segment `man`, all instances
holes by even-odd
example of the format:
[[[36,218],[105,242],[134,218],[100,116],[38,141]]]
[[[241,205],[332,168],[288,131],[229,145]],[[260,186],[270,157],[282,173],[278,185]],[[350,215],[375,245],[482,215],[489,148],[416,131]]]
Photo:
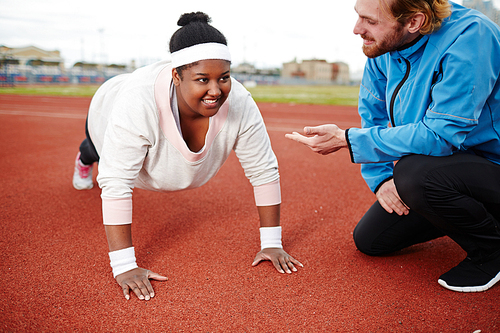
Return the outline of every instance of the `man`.
[[[320,154],[328,154],[348,147],[353,162],[361,164],[361,174],[378,199],[354,228],[354,241],[359,250],[369,255],[382,255],[445,235],[449,236],[467,252],[467,258],[438,279],[438,283],[447,289],[463,292],[475,292],[487,290],[500,280],[500,28],[478,12],[444,0],[357,0],[355,9],[359,17],[353,31],[363,39],[363,51],[368,58],[360,89],[358,110],[362,120],[362,128],[343,130],[334,125],[303,128],[305,136],[295,132],[285,137],[304,144]]]

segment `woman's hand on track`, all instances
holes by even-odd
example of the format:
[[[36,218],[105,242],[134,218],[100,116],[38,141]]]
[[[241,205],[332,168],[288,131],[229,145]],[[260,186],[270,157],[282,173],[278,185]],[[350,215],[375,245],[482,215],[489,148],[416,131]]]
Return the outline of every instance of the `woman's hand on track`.
[[[278,248],[266,248],[257,253],[252,266],[258,265],[261,261],[266,260],[270,260],[278,272],[282,273],[286,273],[290,274],[297,271],[296,265],[303,267],[303,266],[300,262],[289,255],[282,249]]]
[[[166,277],[142,268],[136,268],[116,276],[116,280],[122,289],[125,297],[127,300],[130,299],[130,290],[132,290],[139,299],[144,300],[150,300],[150,298],[154,297],[154,291],[150,282],[149,279],[152,279],[160,281],[165,281],[169,279]]]

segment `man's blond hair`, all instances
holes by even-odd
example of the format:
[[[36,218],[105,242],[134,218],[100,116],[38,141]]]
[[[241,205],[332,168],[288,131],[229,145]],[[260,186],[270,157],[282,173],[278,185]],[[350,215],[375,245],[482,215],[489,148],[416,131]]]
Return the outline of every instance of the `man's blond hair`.
[[[443,20],[451,15],[451,6],[447,0],[380,0],[381,9],[391,16],[394,17],[397,22],[404,24],[417,13],[420,12],[424,14],[426,19],[420,30],[420,34],[429,34],[440,29]]]

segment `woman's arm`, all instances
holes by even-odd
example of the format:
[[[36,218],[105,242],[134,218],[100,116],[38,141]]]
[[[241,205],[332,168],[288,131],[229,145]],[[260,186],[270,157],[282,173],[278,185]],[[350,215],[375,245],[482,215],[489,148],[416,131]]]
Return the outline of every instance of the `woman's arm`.
[[[260,220],[260,226],[263,227],[275,227],[280,226],[280,204],[276,205],[268,206],[257,206],[258,211]]]
[[[124,263],[129,265],[132,263],[135,268],[115,275],[115,279],[122,289],[126,300],[130,299],[130,289],[134,292],[139,299],[148,300],[154,296],[154,291],[149,279],[153,279],[163,281],[167,280],[167,277],[158,274],[139,267],[135,263],[135,255],[132,243],[131,224],[124,225],[105,225],[105,229],[110,253],[111,264],[114,272],[121,267]]]
[[[267,206],[257,206],[260,219],[261,251],[256,256],[251,266],[257,266],[261,260],[270,260],[278,272],[291,274],[293,270],[295,273],[297,270],[294,264],[303,267],[301,263],[289,255],[282,249],[281,240],[280,213],[280,204]]]
[[[105,229],[108,242],[109,250],[110,252],[132,247],[131,224],[124,225],[105,225]]]

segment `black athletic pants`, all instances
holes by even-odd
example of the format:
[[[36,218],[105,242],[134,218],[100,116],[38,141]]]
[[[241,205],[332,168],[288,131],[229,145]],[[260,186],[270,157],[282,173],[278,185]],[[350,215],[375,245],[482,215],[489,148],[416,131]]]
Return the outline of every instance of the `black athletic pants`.
[[[470,154],[459,153],[451,156],[439,157],[413,155],[402,158],[396,165],[394,171],[394,181],[398,192],[403,201],[410,207],[410,215],[402,216],[387,213],[377,201],[358,223],[353,234],[354,240],[359,250],[369,255],[383,255],[442,236],[447,235],[462,247],[473,260],[487,261],[500,255],[500,166],[482,157]]]
[[[99,156],[91,139],[88,130],[88,118],[86,121],[85,127],[85,131],[86,137],[81,144],[79,149],[81,154],[79,159],[83,162],[82,163],[86,165],[90,165],[94,163],[99,161]]]

